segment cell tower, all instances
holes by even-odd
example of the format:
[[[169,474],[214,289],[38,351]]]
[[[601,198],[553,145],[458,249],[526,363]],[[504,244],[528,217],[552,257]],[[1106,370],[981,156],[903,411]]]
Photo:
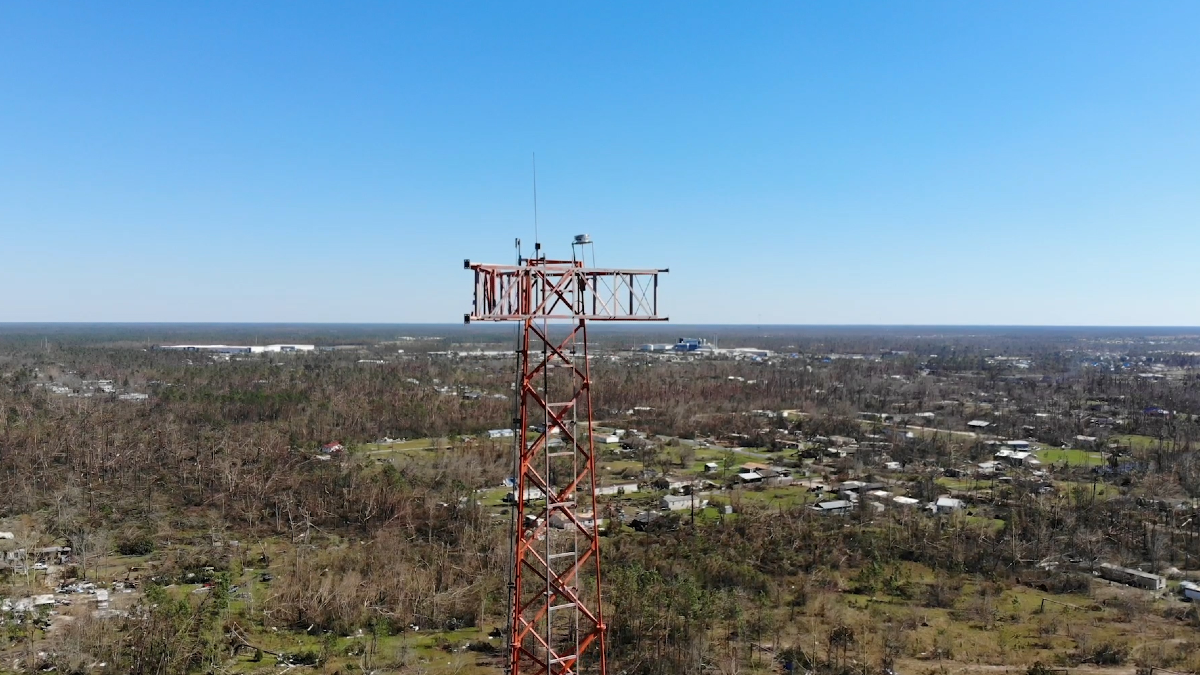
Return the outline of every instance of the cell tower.
[[[658,312],[658,277],[669,270],[588,268],[575,254],[591,246],[590,236],[578,235],[572,245],[572,260],[547,260],[536,245],[534,258],[521,258],[519,239],[517,265],[497,265],[463,262],[475,275],[474,306],[464,320],[522,322],[517,349],[517,406],[514,463],[515,486],[509,570],[508,674],[576,675],[585,672],[606,675],[605,626],[601,604],[601,578],[596,469],[587,327],[588,321],[666,321]],[[594,646],[595,657],[583,662],[583,656]]]

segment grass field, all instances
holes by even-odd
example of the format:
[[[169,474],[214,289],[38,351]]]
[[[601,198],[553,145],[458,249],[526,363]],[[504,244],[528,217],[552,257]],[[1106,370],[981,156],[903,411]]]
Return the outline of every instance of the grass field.
[[[1141,435],[1115,435],[1110,438],[1110,442],[1115,442],[1122,446],[1127,446],[1134,450],[1144,450],[1149,449],[1155,446],[1159,443],[1158,439],[1152,437]]]
[[[816,496],[801,487],[792,486],[784,487],[770,487],[762,489],[742,489],[735,492],[736,497],[725,495],[732,499],[740,499],[746,502],[752,502],[770,506],[788,508],[805,505],[816,501]]]
[[[960,490],[965,491],[974,489],[977,487],[985,487],[990,483],[977,481],[970,478],[954,478],[940,477],[935,480],[937,484],[951,490]]]
[[[1078,449],[1044,448],[1036,452],[1037,457],[1045,464],[1060,464],[1065,462],[1070,466],[1096,466],[1103,465],[1105,461],[1102,453]]]

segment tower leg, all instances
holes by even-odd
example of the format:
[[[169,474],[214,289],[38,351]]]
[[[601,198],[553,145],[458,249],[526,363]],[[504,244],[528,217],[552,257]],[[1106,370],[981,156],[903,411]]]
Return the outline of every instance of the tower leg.
[[[511,613],[509,629],[509,672],[513,675],[540,673],[547,675],[573,675],[583,673],[606,674],[605,631],[601,607],[600,556],[590,371],[585,320],[580,319],[568,327],[564,338],[551,337],[548,322],[526,319],[517,363],[520,371],[518,453],[514,509],[516,514],[511,569]]]

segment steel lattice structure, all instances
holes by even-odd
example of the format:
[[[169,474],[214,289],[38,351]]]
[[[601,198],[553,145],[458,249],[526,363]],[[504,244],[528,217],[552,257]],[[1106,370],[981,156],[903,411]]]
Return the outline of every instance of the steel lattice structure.
[[[474,308],[465,321],[515,321],[524,324],[519,339],[515,459],[514,515],[509,576],[510,605],[507,673],[516,674],[574,675],[584,672],[583,654],[595,646],[596,661],[589,656],[586,671],[606,675],[605,626],[601,604],[601,577],[591,387],[587,334],[587,321],[663,321],[658,314],[658,275],[668,270],[594,269],[577,262],[535,258],[513,265],[463,264],[475,274]]]

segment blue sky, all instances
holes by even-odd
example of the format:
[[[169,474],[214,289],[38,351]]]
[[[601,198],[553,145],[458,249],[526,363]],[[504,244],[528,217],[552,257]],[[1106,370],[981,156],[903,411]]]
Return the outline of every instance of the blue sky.
[[[1200,325],[1200,3],[913,2],[651,3],[2,3],[0,16],[0,321],[230,321],[455,322],[467,307],[471,282],[461,260],[509,262],[514,237],[533,240],[530,157],[538,153],[540,235],[551,253],[564,252],[573,233],[592,233],[600,265],[671,267],[661,298],[673,319],[688,323]]]

